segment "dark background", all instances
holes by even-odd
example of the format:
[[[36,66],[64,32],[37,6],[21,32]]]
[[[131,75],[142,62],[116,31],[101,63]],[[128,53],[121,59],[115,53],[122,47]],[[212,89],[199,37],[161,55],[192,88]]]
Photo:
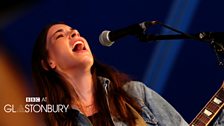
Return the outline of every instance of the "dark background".
[[[212,96],[219,88],[223,81],[224,69],[218,65],[216,54],[209,44],[200,42],[195,40],[167,40],[145,43],[140,42],[137,38],[130,36],[125,37],[121,39],[111,47],[103,47],[98,41],[99,34],[104,30],[115,30],[129,25],[146,21],[151,21],[156,20],[186,33],[196,33],[204,31],[224,31],[224,18],[223,14],[224,10],[224,1],[198,0],[110,0],[98,0],[94,1],[82,0],[32,0],[34,1],[23,0],[17,1],[13,0],[9,0],[0,4],[0,35],[1,45],[8,55],[13,58],[12,62],[16,64],[22,72],[28,81],[27,87],[33,92],[33,85],[31,79],[31,58],[32,48],[35,40],[42,27],[52,22],[63,21],[79,30],[81,34],[87,39],[95,56],[104,63],[112,65],[121,71],[127,73],[136,80],[142,81],[161,95],[174,106],[189,123],[209,100]],[[148,29],[148,32],[154,34],[160,34],[171,33],[163,27],[156,25]]]

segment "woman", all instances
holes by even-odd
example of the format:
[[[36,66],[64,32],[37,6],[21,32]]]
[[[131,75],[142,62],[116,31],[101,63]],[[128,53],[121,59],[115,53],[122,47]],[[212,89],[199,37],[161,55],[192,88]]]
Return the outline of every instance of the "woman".
[[[94,59],[87,41],[80,35],[78,31],[63,23],[56,23],[48,26],[42,31],[38,38],[34,47],[32,60],[33,76],[41,97],[47,97],[47,100],[45,104],[69,104],[69,112],[45,113],[45,117],[47,125],[52,126],[92,126],[90,125],[99,126],[142,126],[146,125],[151,126],[186,126],[188,125],[175,109],[160,96],[140,82],[134,81],[130,81],[128,77],[112,68],[103,64],[101,64]]]

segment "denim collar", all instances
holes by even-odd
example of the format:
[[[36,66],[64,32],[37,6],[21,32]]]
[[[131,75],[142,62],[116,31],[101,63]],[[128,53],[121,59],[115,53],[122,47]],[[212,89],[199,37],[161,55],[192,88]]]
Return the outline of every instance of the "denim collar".
[[[103,86],[105,90],[107,96],[108,92],[110,85],[111,82],[108,78],[100,76],[98,78],[100,82]]]

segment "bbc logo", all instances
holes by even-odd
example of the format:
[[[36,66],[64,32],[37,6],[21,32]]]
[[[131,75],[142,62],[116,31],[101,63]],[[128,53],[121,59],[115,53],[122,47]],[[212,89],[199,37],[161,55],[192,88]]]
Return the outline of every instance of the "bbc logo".
[[[40,102],[40,97],[26,97],[26,102]]]

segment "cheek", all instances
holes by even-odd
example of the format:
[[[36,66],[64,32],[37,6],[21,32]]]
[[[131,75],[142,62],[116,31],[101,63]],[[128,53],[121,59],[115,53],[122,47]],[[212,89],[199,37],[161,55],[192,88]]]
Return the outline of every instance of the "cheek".
[[[50,57],[54,59],[56,58],[56,59],[64,55],[66,50],[67,50],[65,44],[62,44],[58,43],[53,45],[48,49],[49,55]]]

